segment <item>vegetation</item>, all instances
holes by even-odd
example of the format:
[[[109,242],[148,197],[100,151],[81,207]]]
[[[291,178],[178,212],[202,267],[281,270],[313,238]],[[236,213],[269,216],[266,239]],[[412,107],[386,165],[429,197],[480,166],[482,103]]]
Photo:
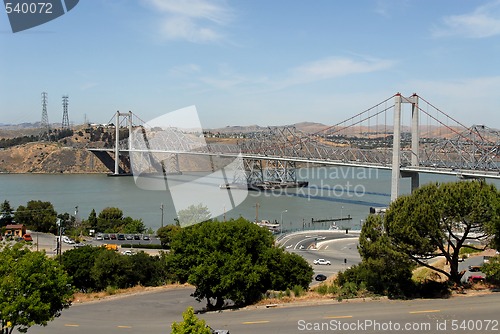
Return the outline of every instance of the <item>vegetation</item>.
[[[250,304],[259,300],[268,289],[292,288],[297,285],[307,288],[313,273],[312,269],[308,263],[303,259],[274,247],[274,239],[270,232],[246,220],[241,219],[226,222],[210,221],[183,228],[180,232],[175,235],[171,243],[171,251],[167,258],[169,264],[181,283],[187,282],[197,287],[193,295],[198,300],[206,299],[208,308],[221,308],[226,300],[231,300],[237,305]],[[214,306],[211,301],[216,301]]]
[[[412,271],[415,267],[415,263],[409,259],[406,255],[399,251],[391,244],[389,236],[384,231],[383,220],[381,216],[370,215],[367,219],[362,229],[359,241],[359,251],[362,258],[362,262],[339,274],[336,282],[343,287],[348,283],[353,284],[357,287],[363,286],[371,292],[376,294],[387,295],[393,297],[408,296],[415,288],[411,279],[412,275]]]
[[[158,286],[164,284],[169,276],[166,269],[164,255],[156,256],[150,256],[144,252],[140,252],[132,255],[123,255],[114,251],[108,250],[103,247],[98,247],[84,246],[64,252],[62,256],[62,263],[64,268],[73,278],[73,285],[79,290],[84,292],[93,291],[104,291],[110,287],[115,289],[120,288],[128,288],[136,285],[149,286]]]
[[[160,238],[161,246],[166,249],[170,248],[170,244],[175,236],[175,235],[181,231],[181,227],[176,225],[166,225],[168,226],[160,227],[157,231],[157,236]]]
[[[500,215],[500,194],[494,185],[489,185],[484,182],[473,181],[469,182],[460,182],[440,184],[430,184],[417,190],[411,195],[400,197],[390,205],[385,217],[384,226],[387,236],[387,240],[394,249],[404,254],[420,265],[427,267],[443,274],[453,283],[459,284],[462,276],[458,269],[460,250],[465,247],[474,249],[479,248],[469,244],[470,241],[480,241],[492,236],[499,225]],[[449,272],[434,266],[428,261],[442,255],[449,263]]]
[[[494,284],[499,285],[500,285],[500,256],[497,256],[490,258],[488,263],[486,263],[482,266],[481,270],[486,276],[486,280]]]
[[[146,228],[142,220],[140,219],[135,220],[130,217],[124,217],[123,212],[121,209],[114,207],[109,207],[102,210],[97,217],[94,209],[90,214],[88,220],[83,222],[85,227],[89,229],[93,229],[97,232],[101,232],[110,233],[114,232],[119,233],[137,234],[144,233]]]
[[[185,227],[207,221],[211,218],[211,214],[208,209],[208,208],[204,206],[201,203],[197,205],[190,205],[187,209],[183,210],[179,210],[177,222],[179,223],[179,226]]]
[[[49,202],[45,202],[38,200],[32,200],[28,202],[26,206],[19,206],[14,215],[14,219],[17,224],[24,224],[28,229],[41,232],[57,234],[57,228],[56,224],[57,218],[57,213],[54,209],[53,205]]]
[[[420,188],[410,195],[400,197],[390,205],[385,216],[369,216],[361,231],[359,249],[362,259],[361,263],[339,274],[336,283],[343,289],[348,285],[353,285],[359,289],[364,288],[373,293],[397,297],[421,296],[425,297],[446,296],[449,292],[448,283],[459,284],[463,273],[458,270],[459,257],[471,252],[483,250],[485,246],[472,246],[469,241],[485,241],[490,237],[499,235],[500,197],[496,188],[483,182],[472,181],[441,184],[431,184]],[[443,282],[425,279],[418,282],[412,280],[412,271],[417,264],[433,271],[433,275],[439,277],[438,272],[447,278],[448,282]],[[444,257],[450,266],[448,271],[436,262],[429,261],[439,256]],[[495,270],[491,269],[490,276],[495,280]]]
[[[25,333],[32,325],[45,325],[59,315],[63,309],[69,307],[73,292],[70,283],[70,279],[57,262],[46,257],[43,252],[32,252],[21,244],[17,244],[13,246],[5,245],[1,248],[0,255],[0,306],[0,334],[11,334],[15,328],[20,332]]]
[[[13,211],[14,211],[9,202],[10,201],[5,200],[4,201],[0,206],[0,228],[13,223]]]
[[[195,316],[193,307],[188,307],[184,313],[183,311],[183,321],[178,323],[174,322],[171,327],[172,329],[171,334],[211,334],[210,328],[208,327],[203,319],[199,319]]]

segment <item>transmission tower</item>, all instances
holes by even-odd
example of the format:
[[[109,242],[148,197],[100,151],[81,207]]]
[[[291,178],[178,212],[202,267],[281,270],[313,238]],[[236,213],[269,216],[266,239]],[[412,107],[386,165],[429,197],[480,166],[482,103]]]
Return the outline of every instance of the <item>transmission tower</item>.
[[[62,129],[70,129],[69,119],[68,114],[68,95],[65,95],[62,97],[63,101],[63,112],[62,125]]]
[[[39,135],[39,141],[47,140],[48,142],[50,139],[49,133],[50,131],[50,127],[48,119],[47,107],[48,99],[48,95],[45,91],[41,93],[42,105],[42,116],[41,123],[40,127],[41,127]]]

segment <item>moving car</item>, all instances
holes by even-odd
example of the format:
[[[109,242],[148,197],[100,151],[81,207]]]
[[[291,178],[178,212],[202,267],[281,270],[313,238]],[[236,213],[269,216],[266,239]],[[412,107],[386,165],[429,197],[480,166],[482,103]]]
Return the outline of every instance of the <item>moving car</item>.
[[[331,262],[329,260],[325,260],[325,259],[320,258],[316,260],[315,259],[313,263],[316,265],[331,265]]]
[[[315,276],[315,280],[318,281],[325,281],[327,278],[327,276],[322,274],[319,274]]]

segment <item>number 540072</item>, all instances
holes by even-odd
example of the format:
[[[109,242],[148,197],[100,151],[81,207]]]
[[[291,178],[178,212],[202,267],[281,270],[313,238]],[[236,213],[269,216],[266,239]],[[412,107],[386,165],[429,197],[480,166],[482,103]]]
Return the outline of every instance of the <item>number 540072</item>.
[[[5,7],[7,14],[13,13],[24,14],[52,14],[52,3],[38,2],[30,2],[18,3],[14,4],[9,2],[5,2]]]

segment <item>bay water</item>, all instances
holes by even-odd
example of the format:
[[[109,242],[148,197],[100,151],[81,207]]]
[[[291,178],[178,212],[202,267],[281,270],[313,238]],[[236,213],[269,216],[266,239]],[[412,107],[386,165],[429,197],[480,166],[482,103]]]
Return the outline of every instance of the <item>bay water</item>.
[[[382,170],[346,167],[317,167],[297,169],[298,179],[309,181],[309,187],[271,191],[250,191],[243,202],[231,210],[224,208],[219,220],[242,217],[254,221],[258,215],[258,220],[267,220],[278,223],[283,222],[282,227],[283,231],[310,229],[326,229],[330,227],[331,222],[313,222],[313,220],[326,220],[350,216],[352,220],[344,220],[336,223],[339,228],[359,229],[363,221],[369,213],[370,207],[386,207],[390,202],[390,171]],[[78,214],[78,219],[87,219],[93,208],[98,213],[106,207],[117,207],[123,210],[125,216],[143,220],[146,226],[156,231],[162,223],[162,212],[161,207],[163,203],[163,225],[173,224],[177,215],[168,189],[163,191],[145,190],[136,186],[133,177],[111,177],[101,174],[0,174],[0,201],[8,200],[14,208],[31,200],[50,201],[58,213]],[[421,185],[431,182],[445,182],[456,181],[457,177],[421,173],[420,178]],[[401,193],[410,193],[410,179],[401,179]],[[487,181],[495,183],[500,188],[500,181]]]

